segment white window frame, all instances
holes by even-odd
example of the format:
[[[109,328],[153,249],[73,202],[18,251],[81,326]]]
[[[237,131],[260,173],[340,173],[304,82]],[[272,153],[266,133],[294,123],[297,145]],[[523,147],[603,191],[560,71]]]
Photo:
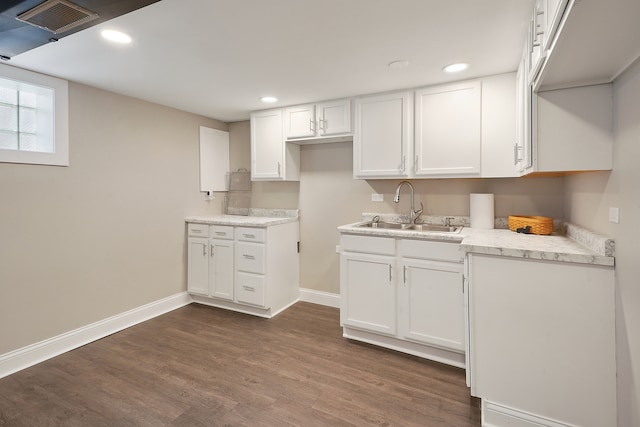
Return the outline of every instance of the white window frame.
[[[0,77],[32,85],[48,88],[54,90],[54,152],[50,153],[44,152],[12,150],[8,149],[0,149],[0,162],[64,166],[69,166],[69,158],[68,81],[0,63]]]

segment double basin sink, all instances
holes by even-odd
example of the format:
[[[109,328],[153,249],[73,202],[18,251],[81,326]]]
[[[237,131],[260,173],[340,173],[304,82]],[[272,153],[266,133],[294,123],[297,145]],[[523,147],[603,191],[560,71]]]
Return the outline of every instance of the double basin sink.
[[[443,225],[431,224],[423,224],[401,223],[378,221],[380,222],[368,222],[358,225],[358,227],[377,229],[390,229],[395,230],[418,231],[426,232],[449,233],[457,233],[463,228],[460,226]]]

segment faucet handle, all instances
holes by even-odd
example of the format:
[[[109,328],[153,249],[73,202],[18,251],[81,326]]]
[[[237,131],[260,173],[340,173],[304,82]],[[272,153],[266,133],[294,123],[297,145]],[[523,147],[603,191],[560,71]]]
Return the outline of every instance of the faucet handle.
[[[455,218],[453,217],[445,217],[445,221],[444,225],[447,226],[451,226],[451,221]]]

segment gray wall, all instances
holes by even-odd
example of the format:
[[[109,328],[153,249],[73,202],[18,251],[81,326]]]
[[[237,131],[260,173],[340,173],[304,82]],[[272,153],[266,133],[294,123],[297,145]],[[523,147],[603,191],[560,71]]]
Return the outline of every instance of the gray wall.
[[[198,169],[199,125],[228,130],[224,123],[77,84],[69,83],[70,125],[70,167],[58,167],[0,163],[0,355],[7,352],[186,290],[184,217],[189,214],[219,212],[221,196],[208,204],[199,192]]]
[[[616,265],[615,269],[617,302],[616,311],[618,402],[618,426],[640,426],[640,267],[638,245],[640,241],[640,168],[638,164],[640,157],[640,61],[614,82],[614,171],[579,175],[566,178],[566,210],[569,219],[573,222],[615,239],[616,245]],[[620,224],[609,223],[607,213],[610,206],[620,207]]]

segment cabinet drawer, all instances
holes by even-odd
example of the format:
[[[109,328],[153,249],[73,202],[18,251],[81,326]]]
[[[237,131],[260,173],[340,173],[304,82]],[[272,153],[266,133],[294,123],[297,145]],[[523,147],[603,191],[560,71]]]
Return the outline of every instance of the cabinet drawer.
[[[236,299],[238,303],[249,304],[264,307],[265,305],[265,291],[266,285],[264,276],[241,272],[238,272],[236,278]]]
[[[251,273],[264,274],[265,272],[265,245],[259,243],[241,242],[237,242],[236,247],[236,267],[238,271],[251,272]]]
[[[232,226],[226,226],[212,225],[210,228],[210,237],[218,239],[234,239],[234,230]]]
[[[188,234],[189,236],[200,237],[209,237],[209,226],[205,224],[200,224],[188,223]]]
[[[366,253],[388,255],[395,255],[395,238],[390,238],[343,234],[341,240],[342,251],[348,251]]]
[[[266,228],[257,228],[238,227],[236,230],[236,236],[235,234],[236,239],[240,241],[257,242],[265,242],[266,238]]]
[[[414,240],[404,239],[399,242],[399,252],[402,257],[458,262],[462,262],[464,256],[463,252],[459,250],[459,243]]]

